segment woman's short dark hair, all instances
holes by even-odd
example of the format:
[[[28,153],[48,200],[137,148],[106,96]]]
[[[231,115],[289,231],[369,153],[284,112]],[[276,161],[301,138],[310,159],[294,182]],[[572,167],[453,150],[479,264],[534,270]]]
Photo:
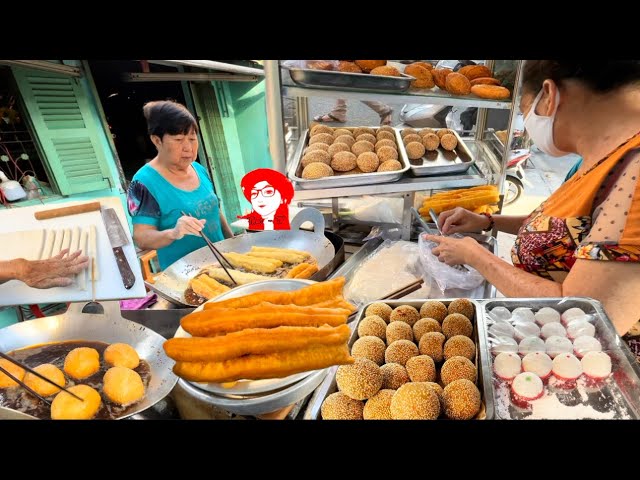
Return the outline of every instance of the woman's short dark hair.
[[[600,93],[607,93],[627,85],[640,83],[640,60],[609,60],[587,61],[552,60],[527,60],[524,67],[522,85],[525,92],[536,93],[540,90],[545,79],[551,79],[560,86],[564,80],[577,80],[595,92]]]
[[[174,135],[182,134],[185,135],[193,130],[198,131],[197,123],[194,117],[184,105],[173,101],[168,100],[166,101],[154,101],[146,103],[143,108],[143,112],[147,122],[148,131],[149,135],[156,135],[162,139],[165,134]]]

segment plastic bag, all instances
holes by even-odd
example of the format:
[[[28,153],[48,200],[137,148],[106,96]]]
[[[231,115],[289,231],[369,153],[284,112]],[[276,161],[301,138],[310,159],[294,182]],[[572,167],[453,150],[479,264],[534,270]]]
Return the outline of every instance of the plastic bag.
[[[355,198],[345,199],[344,203],[347,213],[343,214],[344,218],[353,218],[357,220],[365,222],[369,221],[373,222],[402,224],[404,199],[397,197],[390,197],[363,195],[361,198]]]
[[[466,270],[461,269],[457,269],[442,262],[432,253],[432,249],[436,248],[438,244],[429,241],[425,239],[425,235],[421,234],[418,241],[420,261],[424,271],[428,276],[425,281],[434,280],[442,292],[451,289],[472,290],[482,285],[485,280],[483,276],[476,270],[466,265]]]
[[[282,63],[282,67],[289,68],[318,69],[319,70],[337,70],[339,64],[339,60],[287,60]]]

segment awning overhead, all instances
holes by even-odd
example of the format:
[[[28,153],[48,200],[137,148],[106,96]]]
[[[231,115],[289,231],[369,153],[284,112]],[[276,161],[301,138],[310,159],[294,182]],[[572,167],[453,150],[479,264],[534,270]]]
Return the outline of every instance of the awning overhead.
[[[226,72],[239,74],[264,76],[264,71],[260,69],[248,67],[227,63],[209,60],[147,60],[151,63],[154,63],[166,65],[177,65],[193,67],[217,71],[218,72]]]

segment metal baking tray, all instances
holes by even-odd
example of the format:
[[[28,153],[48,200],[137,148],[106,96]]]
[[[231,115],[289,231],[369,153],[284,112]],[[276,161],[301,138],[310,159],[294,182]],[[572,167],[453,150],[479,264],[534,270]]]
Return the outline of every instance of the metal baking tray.
[[[458,133],[452,130],[458,142],[458,146],[452,151],[448,151],[440,147],[434,151],[427,151],[420,159],[414,160],[409,160],[411,173],[415,176],[427,176],[453,174],[465,173],[475,162],[474,156]],[[402,141],[400,147],[404,152],[404,156],[408,157],[404,143]],[[443,129],[433,128],[436,132]]]
[[[471,300],[475,307],[476,313],[474,320],[474,326],[473,339],[476,345],[476,357],[475,364],[478,372],[477,383],[482,399],[482,406],[477,419],[493,419],[494,413],[491,391],[491,384],[485,384],[485,363],[482,358],[485,354],[481,348],[481,332],[480,327],[482,306],[477,301]],[[324,398],[337,391],[335,376],[338,366],[330,367],[328,374],[309,400],[302,419],[320,419],[321,408]],[[365,316],[366,307],[375,302],[369,302],[361,308],[355,320],[349,324],[352,332],[349,342],[349,349],[357,339],[357,325]],[[411,305],[418,309],[429,299],[405,300],[381,300],[394,308],[401,305]],[[454,299],[437,299],[447,306]]]
[[[336,175],[313,180],[308,180],[301,177],[303,169],[301,163],[304,150],[307,146],[310,136],[309,130],[305,131],[299,143],[290,166],[288,173],[289,178],[296,183],[296,186],[302,189],[317,189],[343,187],[349,187],[393,182],[399,180],[410,168],[409,161],[405,151],[402,147],[402,140],[398,130],[394,129],[398,146],[399,160],[403,167],[399,171],[385,172],[378,172],[344,175]],[[356,128],[355,126],[351,126],[343,128]],[[367,127],[377,129],[380,127]]]
[[[289,68],[290,75],[293,82],[303,87],[333,89],[339,88],[339,89],[359,91],[366,90],[382,92],[387,92],[391,91],[402,92],[407,91],[415,78],[403,73],[399,77],[335,71],[320,70],[312,69]]]
[[[600,413],[597,417],[604,417],[608,413],[615,419],[640,419],[640,368],[635,357],[623,341],[617,334],[611,322],[598,301],[592,299],[571,297],[564,299],[559,298],[537,299],[502,299],[478,301],[482,306],[480,328],[483,367],[484,384],[490,386],[487,393],[494,408],[495,419],[523,419],[533,416],[532,411],[523,410],[512,405],[509,396],[509,388],[507,384],[493,377],[493,357],[490,351],[488,328],[490,320],[489,311],[498,306],[506,307],[511,311],[518,307],[527,307],[536,311],[543,307],[550,307],[562,312],[574,307],[581,308],[585,313],[596,315],[596,337],[602,345],[603,351],[611,357],[613,366],[612,374],[600,389],[586,389],[579,378],[577,387],[564,393],[552,392],[546,386],[544,398],[555,395],[561,404],[568,407],[590,407]],[[569,415],[559,414],[548,418],[565,417]]]

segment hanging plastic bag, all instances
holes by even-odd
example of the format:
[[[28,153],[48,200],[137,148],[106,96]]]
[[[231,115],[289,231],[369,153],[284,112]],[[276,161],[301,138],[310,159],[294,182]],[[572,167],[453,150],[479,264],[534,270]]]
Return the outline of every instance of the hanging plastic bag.
[[[469,266],[465,266],[465,269],[458,269],[441,262],[431,251],[437,247],[437,243],[426,240],[425,234],[421,234],[418,241],[420,262],[426,275],[425,281],[434,280],[441,291],[451,289],[472,290],[480,286],[485,281],[483,276],[476,270]]]

